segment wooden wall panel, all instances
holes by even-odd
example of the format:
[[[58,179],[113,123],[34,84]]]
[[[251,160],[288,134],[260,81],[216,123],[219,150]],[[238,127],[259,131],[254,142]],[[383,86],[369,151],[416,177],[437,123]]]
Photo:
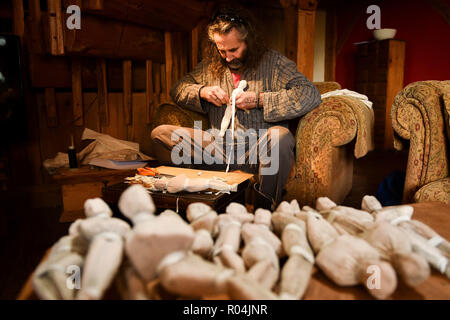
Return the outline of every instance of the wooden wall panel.
[[[61,0],[47,0],[48,14],[49,34],[50,50],[51,54],[56,55],[64,55],[64,35],[63,37],[64,30],[68,30],[64,25],[63,29],[62,19],[62,15]]]
[[[161,96],[160,103],[166,102],[168,99],[167,85],[166,72],[166,66],[165,64],[161,64]]]
[[[83,8],[93,10],[103,10],[104,8],[104,0],[83,0]]]
[[[178,48],[177,53],[179,63],[178,67],[178,71],[176,76],[174,80],[175,82],[177,81],[182,77],[187,74],[188,70],[188,66],[190,58],[190,53],[188,49],[189,45],[188,39],[188,34],[182,33],[178,33],[177,38],[177,44]]]
[[[326,28],[325,61],[325,81],[335,81],[335,75],[336,55],[337,33],[337,21],[336,12],[334,7],[333,7],[326,11]]]
[[[173,74],[175,66],[174,46],[173,41],[173,35],[169,32],[165,32],[165,76],[166,82],[165,80],[166,85],[165,87],[166,91],[166,95],[169,96],[170,88],[172,87],[174,74]]]
[[[72,59],[72,84],[73,104],[74,124],[77,126],[84,126],[83,109],[82,83],[82,71],[81,73],[82,68],[81,61],[77,59]]]
[[[146,98],[146,93],[132,93],[132,125],[128,125],[124,122],[123,93],[108,93],[108,99],[110,106],[110,126],[101,126],[99,117],[98,94],[93,92],[83,94],[84,123],[84,127],[75,126],[73,115],[73,98],[71,92],[55,92],[55,105],[57,117],[57,126],[48,126],[47,109],[45,93],[38,93],[36,96],[37,102],[41,156],[41,161],[55,157],[58,152],[67,152],[67,148],[70,142],[70,135],[74,135],[77,152],[79,152],[92,141],[81,141],[81,136],[85,127],[96,131],[102,133],[108,134],[115,138],[132,141],[139,143],[141,147],[141,151],[150,155],[152,152],[150,139],[151,125],[146,122],[147,109],[145,108]]]
[[[42,162],[43,160],[55,157],[58,152],[62,152],[66,153],[70,142],[70,137],[73,133],[75,140],[75,146],[79,152],[79,142],[83,127],[74,127],[73,122],[72,94],[68,92],[66,93],[55,93],[55,104],[58,122],[56,126],[49,126],[47,122],[47,113],[46,94],[39,93],[36,97],[37,101],[38,114],[41,157]]]
[[[199,60],[199,56],[200,46],[199,47],[200,39],[200,27],[198,24],[191,32],[191,71],[198,64]]]
[[[127,125],[124,120],[125,117],[123,105],[123,93],[108,93],[109,115],[109,125],[101,125],[101,132],[110,135],[115,138],[120,139],[127,140]]]
[[[125,119],[125,123],[128,125],[131,125],[132,101],[132,63],[130,60],[127,60],[123,61],[123,103]]]
[[[45,91],[45,111],[47,123],[48,127],[57,127],[58,125],[58,115],[56,105],[55,89],[53,88],[46,88]]]
[[[284,8],[285,30],[285,53],[286,57],[295,62],[297,58],[297,39],[298,17],[298,13],[296,8],[292,6]]]
[[[386,92],[385,128],[384,145],[384,149],[392,149],[394,143],[393,136],[394,134],[392,125],[391,110],[396,95],[403,89],[404,85],[405,52],[405,42],[399,41],[389,41],[389,63],[387,76]]]
[[[113,19],[124,21],[162,30],[181,31],[186,31],[190,32],[197,22],[202,17],[209,17],[208,10],[212,3],[199,0],[167,0],[163,1],[157,0],[103,0],[103,7],[100,11],[96,8],[87,8],[87,13],[92,14],[99,15]],[[83,1],[86,7],[86,0]],[[97,0],[89,0],[92,1],[99,1]]]
[[[13,33],[18,36],[22,39],[24,35],[25,26],[24,21],[24,14],[23,1],[21,0],[14,0],[12,1],[13,7]]]
[[[154,91],[153,82],[152,61],[148,60],[146,62],[146,101],[145,105],[146,111],[146,119],[147,123],[151,123],[154,106]]]
[[[314,66],[314,42],[315,38],[314,34],[315,26],[315,11],[306,10],[298,9],[298,18],[297,41],[297,67],[299,71],[305,75],[308,79],[313,80]]]
[[[143,60],[150,59],[154,61],[163,62],[164,58],[164,49],[163,34],[161,31],[153,30],[140,26],[93,16],[84,15],[82,19],[82,28],[79,30],[75,30],[64,29],[65,33],[64,35],[67,54],[109,58],[117,58]]]
[[[27,25],[29,31],[28,44],[28,51],[35,53],[43,53],[44,49],[44,45],[42,39],[42,30],[41,21],[42,15],[40,7],[40,0],[28,0],[28,4],[30,12]]]
[[[83,93],[84,121],[86,127],[98,132],[101,132],[99,113],[99,104],[98,93]]]
[[[154,105],[155,107],[159,105],[161,100],[160,94],[161,96],[161,65],[157,63],[154,63],[153,72],[154,95]]]
[[[30,66],[29,68],[32,87],[37,88],[45,88],[49,87],[60,88],[66,88],[68,89],[72,87],[71,62],[71,58],[63,56],[49,56],[34,54],[29,54],[29,60]],[[123,66],[121,61],[117,60],[107,60],[106,68],[108,77],[107,78],[108,87],[110,91],[122,91],[123,87]],[[97,78],[96,59],[85,57],[77,57],[81,61],[82,67],[82,81],[84,89],[97,89]],[[132,60],[132,86],[134,91],[144,92],[146,89],[146,70],[145,61],[140,61]],[[46,76],[42,76],[44,73]]]
[[[102,126],[109,126],[109,112],[108,91],[107,84],[106,61],[103,59],[99,59],[97,62],[97,76],[98,90],[99,108],[99,112],[100,122]]]
[[[145,107],[146,101],[146,93],[134,93],[133,96],[133,105],[132,103],[133,113],[132,126],[128,126],[128,140],[131,141],[138,142],[140,145],[140,151],[148,155],[152,155],[151,139],[150,138],[152,125],[147,124],[146,118],[147,112]]]

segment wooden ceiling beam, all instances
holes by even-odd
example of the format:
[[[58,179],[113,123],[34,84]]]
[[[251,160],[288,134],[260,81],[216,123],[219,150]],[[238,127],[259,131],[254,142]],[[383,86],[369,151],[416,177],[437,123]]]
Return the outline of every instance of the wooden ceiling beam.
[[[109,0],[103,2],[103,9],[100,10],[91,6],[83,9],[86,13],[137,24],[165,31],[191,31],[196,25],[201,18],[207,17],[209,6],[205,2],[198,0],[167,0],[163,1],[153,0]],[[84,0],[83,5],[88,3]]]

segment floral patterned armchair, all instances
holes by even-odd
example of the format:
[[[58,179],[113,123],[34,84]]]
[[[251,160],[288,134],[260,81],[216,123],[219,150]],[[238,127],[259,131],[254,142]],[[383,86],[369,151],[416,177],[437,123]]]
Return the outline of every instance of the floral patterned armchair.
[[[450,110],[450,81],[420,81],[408,85],[397,95],[391,110],[392,122],[394,130],[394,147],[399,150],[406,146],[405,142],[409,140],[409,152],[403,198],[404,203],[413,202],[438,201],[450,204],[449,150],[450,132],[449,114]]]

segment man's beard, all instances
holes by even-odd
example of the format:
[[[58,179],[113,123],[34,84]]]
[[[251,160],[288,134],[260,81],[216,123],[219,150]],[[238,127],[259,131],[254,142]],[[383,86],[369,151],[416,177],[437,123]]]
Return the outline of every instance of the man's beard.
[[[237,70],[241,69],[244,65],[244,62],[240,59],[236,58],[230,62],[225,62],[228,67],[233,70]]]
[[[238,70],[244,67],[245,65],[246,60],[247,56],[247,50],[244,51],[242,58],[236,58],[234,59],[230,62],[228,62],[224,59],[222,59],[222,62],[228,67],[232,70]]]

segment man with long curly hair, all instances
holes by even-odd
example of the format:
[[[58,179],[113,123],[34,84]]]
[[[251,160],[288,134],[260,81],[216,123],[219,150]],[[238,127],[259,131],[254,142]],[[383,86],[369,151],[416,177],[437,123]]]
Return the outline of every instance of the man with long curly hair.
[[[246,10],[236,7],[218,9],[207,26],[208,40],[203,53],[203,60],[188,74],[177,82],[172,88],[170,93],[174,103],[191,110],[207,114],[212,128],[220,130],[227,105],[231,103],[231,94],[241,80],[246,80],[247,88],[236,96],[235,101],[236,110],[234,131],[237,136],[245,136],[250,139],[243,144],[249,149],[242,157],[236,156],[237,161],[233,162],[231,168],[254,173],[258,178],[255,187],[255,209],[261,207],[269,209],[273,208],[281,201],[282,193],[294,161],[294,138],[288,127],[288,120],[302,116],[318,106],[321,101],[319,91],[304,75],[297,71],[295,63],[276,51],[268,49],[255,26],[254,20]],[[217,136],[194,128],[184,128],[181,134],[178,126],[162,125],[152,130],[152,139],[159,158],[169,160],[176,145],[185,144],[194,150],[194,158],[204,156],[206,149],[214,144],[212,156],[225,162],[230,159],[223,145],[217,146],[219,140]],[[254,151],[264,149],[271,153],[270,159],[260,155],[255,163]],[[251,143],[250,133],[264,132],[257,137],[256,143]],[[201,131],[199,142],[193,138],[196,130]],[[230,152],[240,148],[235,136],[231,143],[237,147]],[[270,167],[277,170],[266,170]]]

